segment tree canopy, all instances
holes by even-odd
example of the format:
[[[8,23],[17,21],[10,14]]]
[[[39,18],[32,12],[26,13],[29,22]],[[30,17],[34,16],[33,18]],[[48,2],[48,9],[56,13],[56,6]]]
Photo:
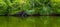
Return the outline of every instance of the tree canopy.
[[[20,12],[24,10],[27,14],[36,14],[40,13],[41,15],[44,14],[42,15],[47,14],[45,15],[49,14],[48,15],[52,13],[60,13],[60,0],[0,0],[0,15],[5,15],[6,13],[9,14],[13,14],[11,15],[18,13],[16,12]]]

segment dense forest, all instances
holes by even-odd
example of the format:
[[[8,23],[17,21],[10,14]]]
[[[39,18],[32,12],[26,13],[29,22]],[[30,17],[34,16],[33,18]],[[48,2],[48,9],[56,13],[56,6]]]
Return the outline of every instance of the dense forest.
[[[49,15],[56,14],[60,14],[60,0],[0,0],[0,15],[23,15],[21,14],[26,15]]]

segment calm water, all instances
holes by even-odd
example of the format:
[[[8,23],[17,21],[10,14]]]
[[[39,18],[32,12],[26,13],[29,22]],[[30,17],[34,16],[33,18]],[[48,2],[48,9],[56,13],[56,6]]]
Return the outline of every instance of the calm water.
[[[33,16],[27,17],[21,17],[9,16],[0,16],[0,27],[60,27],[60,17],[56,16],[42,16],[36,17],[38,16],[32,17]]]

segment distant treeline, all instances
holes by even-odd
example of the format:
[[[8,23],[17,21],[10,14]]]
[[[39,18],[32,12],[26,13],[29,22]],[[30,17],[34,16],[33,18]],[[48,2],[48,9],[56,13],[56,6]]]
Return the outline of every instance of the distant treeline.
[[[60,0],[0,0],[0,15],[51,15],[60,14]]]

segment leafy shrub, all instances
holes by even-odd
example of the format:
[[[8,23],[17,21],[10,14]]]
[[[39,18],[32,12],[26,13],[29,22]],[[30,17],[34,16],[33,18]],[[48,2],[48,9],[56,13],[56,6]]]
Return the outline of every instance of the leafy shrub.
[[[1,1],[0,4],[0,15],[4,15],[6,13],[7,7],[6,3],[3,1]]]
[[[24,11],[28,14],[36,14],[40,13],[42,15],[46,14],[47,15],[48,15],[52,13],[60,13],[60,0],[0,0],[0,15],[3,15],[7,13],[8,14],[16,14],[18,12]],[[45,11],[46,8],[47,11]],[[49,14],[47,14],[47,13],[48,13]]]

